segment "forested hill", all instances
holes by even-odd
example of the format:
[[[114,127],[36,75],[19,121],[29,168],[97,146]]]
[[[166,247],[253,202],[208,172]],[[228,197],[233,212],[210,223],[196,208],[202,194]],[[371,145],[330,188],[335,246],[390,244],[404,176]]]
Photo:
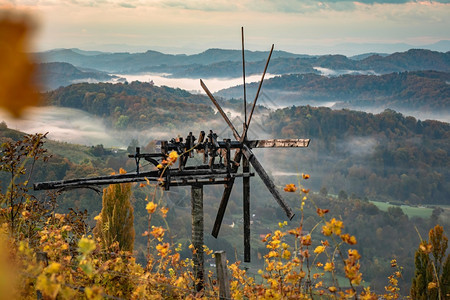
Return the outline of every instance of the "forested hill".
[[[273,102],[283,105],[297,105],[309,100],[313,100],[319,103],[333,101],[342,106],[354,109],[362,109],[382,107],[395,109],[450,113],[450,84],[450,73],[431,71],[417,71],[413,72],[392,73],[379,76],[371,75],[343,75],[336,77],[329,77],[312,74],[297,74],[278,76],[264,81],[264,92]],[[227,98],[236,98],[242,96],[242,87],[234,87],[217,92],[216,95]],[[253,83],[247,89],[248,93],[256,92],[257,84]]]
[[[53,62],[51,63],[42,63],[37,65],[39,72],[38,80],[42,90],[48,91],[62,86],[66,86],[74,83],[81,82],[94,82],[109,81],[113,79],[118,79],[118,76],[110,75],[104,72],[93,70],[82,70],[68,63]]]
[[[204,96],[191,94],[185,90],[154,86],[150,83],[133,82],[129,83],[119,83],[115,84],[107,83],[100,83],[96,84],[82,83],[58,89],[44,94],[47,104],[64,107],[76,108],[104,118],[106,124],[116,129],[124,129],[128,128],[145,129],[154,126],[165,127],[169,129],[176,127],[181,128],[186,121],[195,123],[207,119],[211,119],[214,113],[210,106],[210,100]]]
[[[397,201],[416,204],[431,203],[449,204],[450,184],[450,155],[449,151],[450,139],[450,124],[431,120],[421,121],[411,117],[406,117],[389,109],[378,115],[346,110],[332,110],[324,107],[318,108],[304,106],[280,109],[271,114],[264,123],[268,131],[274,136],[311,138],[312,142],[307,150],[299,152],[285,152],[276,163],[279,168],[292,169],[294,163],[312,174],[314,178],[321,178],[315,184],[315,188],[325,187],[335,195],[341,190],[363,197],[387,201]],[[292,155],[296,157],[286,157]]]
[[[322,107],[299,106],[276,110],[263,120],[257,120],[268,136],[279,138],[312,138],[310,147],[300,151],[280,150],[281,155],[263,161],[269,169],[276,170],[281,166],[288,172],[296,173],[298,168],[313,175],[314,190],[325,187],[335,194],[341,190],[372,199],[406,202],[417,204],[424,203],[447,203],[450,190],[450,162],[448,145],[450,145],[450,124],[436,121],[422,121],[389,110],[376,114],[346,110],[333,110]],[[46,94],[49,104],[80,109],[102,117],[113,129],[149,129],[162,128],[167,131],[174,129],[183,135],[191,131],[211,129],[220,133],[226,124],[214,122],[221,118],[213,112],[209,99],[204,96],[191,94],[182,90],[163,87],[156,87],[148,83],[133,82],[129,84],[76,84]]]

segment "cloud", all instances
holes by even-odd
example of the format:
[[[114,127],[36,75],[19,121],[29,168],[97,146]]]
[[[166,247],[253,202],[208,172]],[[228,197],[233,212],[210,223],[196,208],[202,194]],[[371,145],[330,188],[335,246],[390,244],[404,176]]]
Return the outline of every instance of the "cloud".
[[[282,1],[276,0],[243,0],[239,1],[225,0],[206,1],[200,0],[154,0],[150,1],[138,0],[132,0],[125,2],[122,0],[41,0],[38,5],[52,5],[56,6],[63,5],[70,5],[84,7],[101,7],[108,8],[112,6],[116,6],[124,8],[134,8],[139,7],[188,10],[207,12],[251,12],[274,13],[301,14],[314,12],[335,11],[353,11],[362,5],[366,5],[370,6],[377,5],[398,5],[413,4],[426,5],[449,4],[450,0],[419,1],[417,0],[360,0],[356,1],[344,0],[326,0],[322,1],[310,0],[286,0]],[[0,4],[4,1],[15,4],[22,5],[30,5],[36,1],[26,0],[0,0]]]
[[[162,0],[151,2],[151,6],[159,6],[176,8],[188,10],[194,10],[210,12],[253,11],[265,12],[294,13],[307,13],[317,11],[352,11],[356,9],[358,5],[396,4],[400,4],[415,3],[431,5],[434,3],[450,3],[450,0],[423,1],[409,0],[361,0],[357,1],[343,0],[327,0],[323,1],[307,0],[286,0],[282,1],[274,0],[245,0],[237,1],[223,0],[213,1],[191,0]]]
[[[126,8],[136,8],[136,6],[128,3],[120,3],[119,6]]]

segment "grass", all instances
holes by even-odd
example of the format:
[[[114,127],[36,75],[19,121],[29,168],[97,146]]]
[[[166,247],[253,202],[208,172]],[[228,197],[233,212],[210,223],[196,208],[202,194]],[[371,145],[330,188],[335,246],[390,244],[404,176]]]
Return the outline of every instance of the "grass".
[[[47,140],[44,146],[47,149],[52,153],[57,154],[68,159],[70,161],[74,163],[80,164],[82,162],[86,159],[96,159],[89,151],[90,148],[86,146],[71,144],[60,142],[49,140]]]
[[[398,206],[390,204],[385,202],[375,201],[369,201],[378,207],[379,209],[383,211],[387,211],[389,207],[400,207],[403,211],[409,218],[414,217],[419,217],[425,219],[429,218],[431,215],[433,210],[432,208],[422,207],[416,207],[405,205]]]

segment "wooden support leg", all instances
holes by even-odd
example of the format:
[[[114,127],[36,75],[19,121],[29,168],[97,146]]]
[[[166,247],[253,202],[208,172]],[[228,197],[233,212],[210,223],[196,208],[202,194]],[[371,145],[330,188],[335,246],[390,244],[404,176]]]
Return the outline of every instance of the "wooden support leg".
[[[244,262],[251,262],[250,230],[250,177],[248,177],[250,171],[249,162],[244,156],[243,163],[243,171],[244,175],[243,180],[243,209],[244,231]]]
[[[223,251],[217,251],[213,254],[215,255],[216,269],[217,278],[219,285],[219,298],[220,300],[224,300],[231,299],[230,287],[229,280],[229,276],[227,266],[227,262],[226,253]]]
[[[204,284],[204,253],[203,249],[204,241],[203,204],[203,186],[199,185],[197,186],[193,185],[191,191],[192,224],[192,242],[194,249],[193,259],[194,265],[194,274],[196,282],[195,288],[197,292],[202,291]]]

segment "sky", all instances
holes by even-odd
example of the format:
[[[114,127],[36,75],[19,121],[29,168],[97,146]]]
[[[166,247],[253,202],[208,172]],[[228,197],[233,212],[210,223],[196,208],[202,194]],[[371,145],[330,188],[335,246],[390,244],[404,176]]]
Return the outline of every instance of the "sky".
[[[241,45],[240,29],[244,26],[246,50],[269,50],[272,43],[276,49],[295,53],[318,54],[334,53],[353,54],[363,51],[360,44],[367,44],[368,49],[379,52],[385,48],[390,53],[388,45],[403,44],[418,46],[435,43],[441,40],[450,40],[450,0],[430,1],[386,0],[369,0],[351,1],[329,0],[320,1],[304,0],[218,0],[214,1],[204,0],[0,0],[0,7],[12,7],[25,10],[32,14],[38,24],[33,44],[34,48],[39,51],[57,48],[79,48],[85,50],[94,50],[120,52],[143,52],[150,49],[175,54],[182,53],[189,54],[198,53],[210,48],[240,49]]]

